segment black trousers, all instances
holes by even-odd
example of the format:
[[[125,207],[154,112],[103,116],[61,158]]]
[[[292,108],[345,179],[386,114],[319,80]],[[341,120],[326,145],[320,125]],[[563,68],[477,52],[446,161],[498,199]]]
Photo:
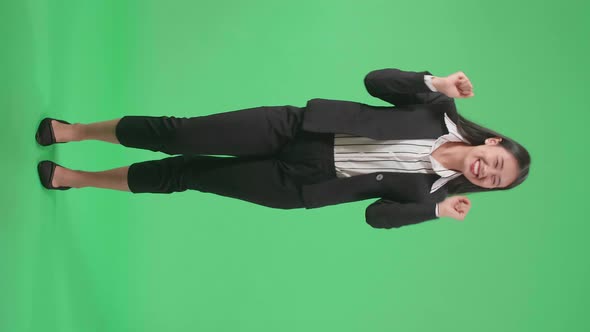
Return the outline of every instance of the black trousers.
[[[186,118],[170,116],[124,116],[116,126],[116,136],[121,144],[127,147],[157,151],[177,156],[131,164],[128,173],[128,185],[132,193],[166,193],[181,192],[188,189],[211,193],[243,200],[269,207],[287,209],[304,207],[301,195],[301,185],[319,182],[336,177],[334,165],[334,134],[308,132],[301,129],[304,108],[292,106],[263,106],[216,114]]]

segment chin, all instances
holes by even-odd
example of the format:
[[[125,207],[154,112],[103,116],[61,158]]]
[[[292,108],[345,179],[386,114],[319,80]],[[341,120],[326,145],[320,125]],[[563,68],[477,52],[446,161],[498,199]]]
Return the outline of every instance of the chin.
[[[483,187],[476,181],[474,181],[474,179],[470,177],[466,177],[469,182],[476,186],[481,187]]]

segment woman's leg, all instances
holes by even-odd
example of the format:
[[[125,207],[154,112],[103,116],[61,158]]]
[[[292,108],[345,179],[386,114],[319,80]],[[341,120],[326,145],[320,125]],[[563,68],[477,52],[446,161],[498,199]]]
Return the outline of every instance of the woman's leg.
[[[76,123],[68,125],[54,120],[52,122],[52,126],[57,142],[65,142],[91,140],[98,140],[118,144],[120,144],[115,131],[117,126],[121,119],[121,118],[113,119],[113,120],[98,122],[87,124]]]
[[[273,208],[289,209],[303,207],[300,190],[298,186],[285,171],[285,164],[281,161],[273,158],[253,157],[229,157],[194,155],[183,155],[148,161],[132,164],[129,169],[128,180],[130,191],[134,193],[154,193],[167,194],[189,190],[195,190],[238,199]]]
[[[289,209],[303,207],[300,190],[296,183],[290,178],[285,170],[285,165],[282,161],[275,159],[225,157],[192,155],[194,156],[178,156],[136,163],[129,166],[98,172],[89,172],[73,170],[57,166],[53,182],[53,186],[69,186],[75,188],[92,187],[128,191],[135,193],[152,193],[167,194],[189,190],[195,190],[243,200],[272,208]]]
[[[56,187],[61,186],[68,186],[76,188],[92,187],[125,191],[130,191],[127,177],[129,166],[122,167],[103,171],[91,172],[76,170],[72,170],[64,167],[56,166],[54,175],[52,185]]]
[[[124,116],[116,125],[106,123],[92,132],[94,137],[110,135],[110,138],[116,138],[123,146],[161,152],[172,155],[181,154],[196,155],[229,155],[239,157],[264,156],[270,156],[279,151],[282,146],[292,139],[299,128],[303,115],[303,108],[292,106],[264,106],[202,116],[190,117],[158,116]],[[90,130],[86,129],[86,137],[90,136]]]
[[[113,120],[84,124],[77,123],[69,125],[54,121],[52,123],[57,142],[97,140],[119,144],[129,147],[166,153],[171,155],[182,154],[195,154],[245,156],[269,156],[279,151],[282,146],[292,139],[298,130],[303,116],[303,108],[288,105],[284,106],[263,106],[202,116],[190,117],[158,116],[126,116]]]

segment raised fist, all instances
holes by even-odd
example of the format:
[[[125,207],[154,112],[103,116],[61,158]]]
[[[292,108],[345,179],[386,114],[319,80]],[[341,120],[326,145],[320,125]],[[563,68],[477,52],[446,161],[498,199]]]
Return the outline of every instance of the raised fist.
[[[474,96],[473,90],[473,86],[467,76],[461,71],[460,71],[445,77],[435,77],[432,82],[435,87],[439,92],[443,93],[449,97],[454,98],[468,98]]]
[[[447,198],[442,202],[439,203],[439,216],[444,217],[450,217],[462,221],[465,217],[469,211],[471,207],[471,203],[467,197],[463,196],[453,196]]]

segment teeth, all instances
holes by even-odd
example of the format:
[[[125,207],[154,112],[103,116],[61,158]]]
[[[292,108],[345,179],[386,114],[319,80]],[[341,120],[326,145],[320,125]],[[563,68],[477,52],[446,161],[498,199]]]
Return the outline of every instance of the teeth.
[[[479,159],[476,163],[476,168],[475,166],[476,170],[476,175],[479,176],[479,172],[480,162]]]

